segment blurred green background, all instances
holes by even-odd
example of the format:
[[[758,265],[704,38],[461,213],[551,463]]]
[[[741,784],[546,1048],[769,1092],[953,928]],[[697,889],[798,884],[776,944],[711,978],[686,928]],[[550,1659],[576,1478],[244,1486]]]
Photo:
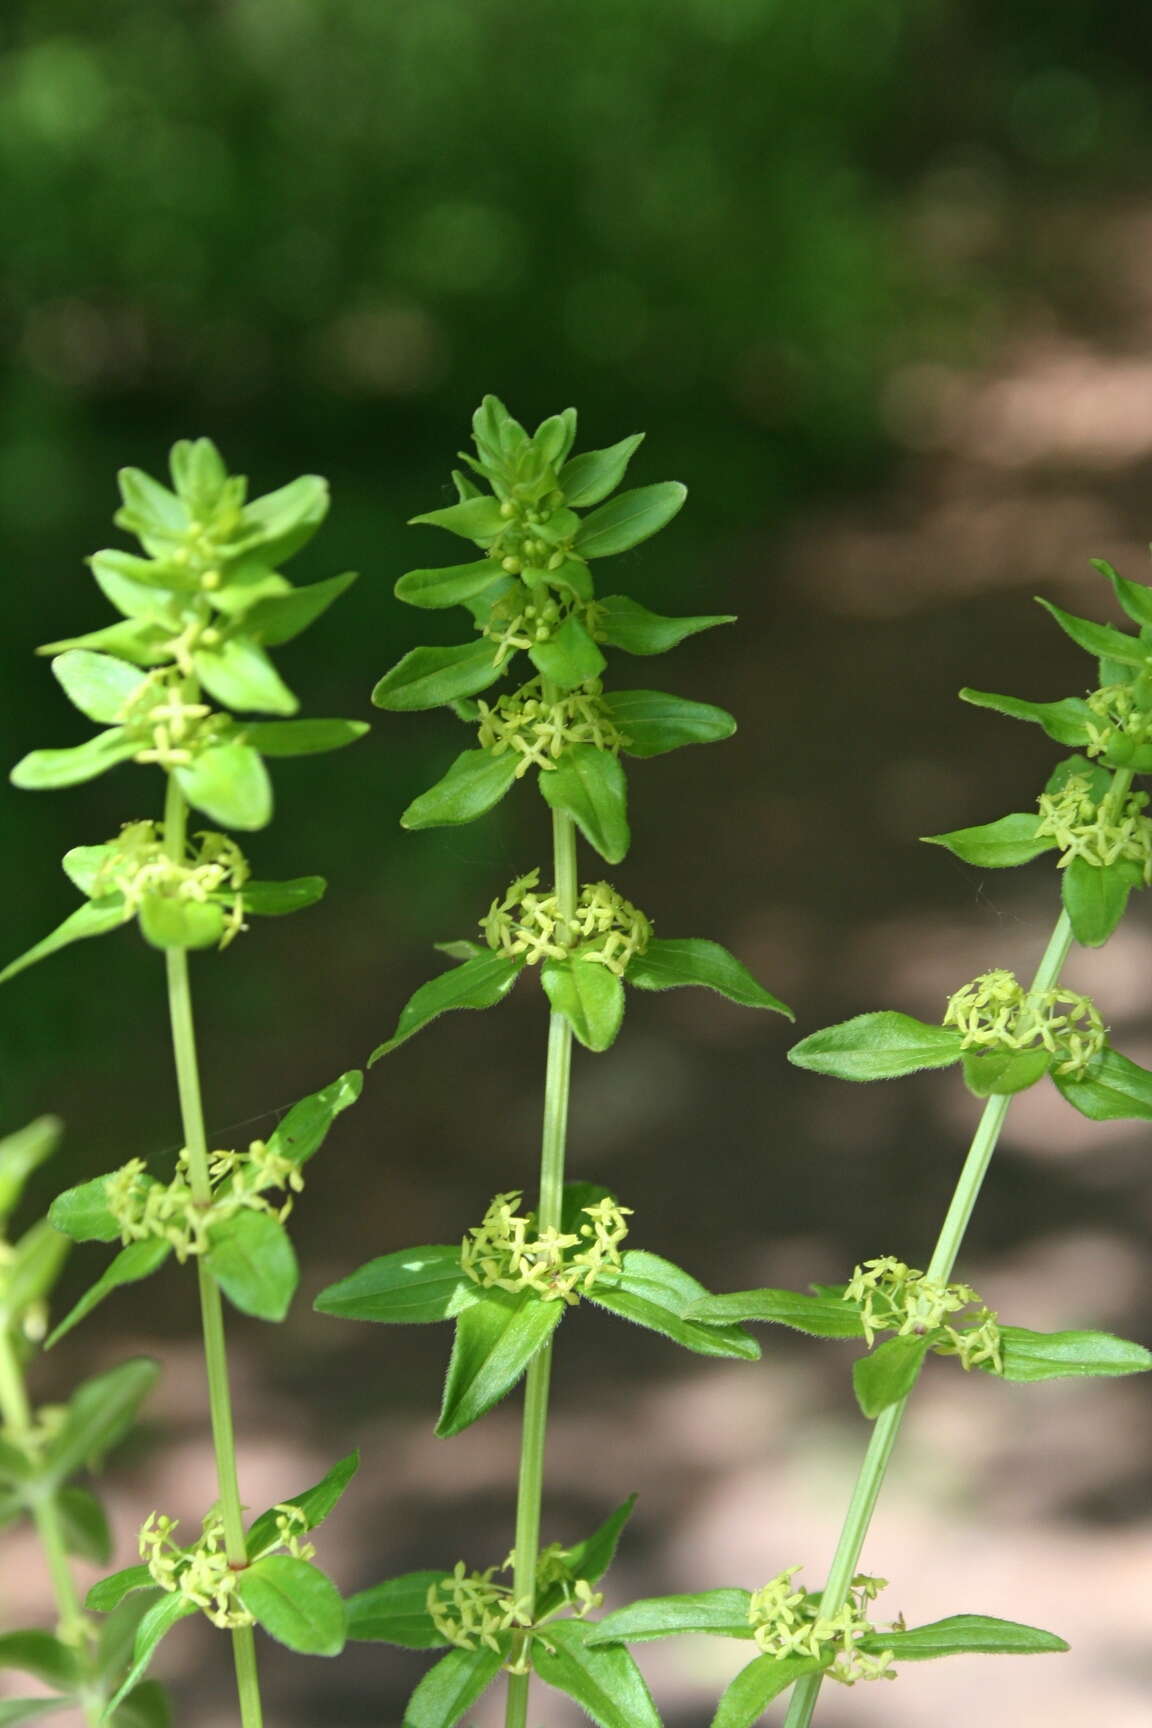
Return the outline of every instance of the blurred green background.
[[[308,470],[331,477],[333,515],[292,576],[361,569],[361,583],[281,660],[307,711],[370,717],[370,685],[410,645],[460,630],[394,602],[397,575],[456,555],[405,518],[440,503],[473,406],[493,389],[527,422],[575,402],[587,448],[648,428],[634,480],[683,479],[691,502],[672,530],[622,560],[612,582],[658,610],[738,611],[742,624],[614,676],[725,703],[742,724],[734,743],[642,765],[633,776],[635,850],[617,880],[667,934],[708,934],[738,949],[797,1010],[801,1030],[874,1005],[938,1015],[945,993],[991,963],[1030,968],[1052,909],[1050,878],[979,879],[914,839],[1028,804],[1054,758],[1042,738],[955,708],[960,683],[1047,697],[1084,688],[1087,664],[1028,607],[1034,585],[1099,615],[1106,597],[1080,580],[1089,553],[1136,565],[1152,445],[1148,51],[1139,7],[972,0],[541,0],[10,0],[0,25],[0,534],[5,582],[5,758],[86,735],[33,647],[111,617],[81,559],[123,538],[110,524],[118,465],[161,471],[172,440],[207,432],[259,492]],[[375,1251],[460,1234],[496,1189],[531,1183],[543,1051],[539,1006],[527,993],[495,1013],[442,1024],[375,1071],[363,1102],[341,1125],[298,1214],[307,1291],[282,1332],[236,1327],[253,1458],[275,1429],[325,1460],[345,1437],[377,1449],[341,1576],[349,1588],[409,1566],[498,1559],[508,1544],[514,1411],[444,1465],[428,1435],[444,1339],[374,1337],[307,1316],[308,1293]],[[680,1256],[718,1287],[830,1277],[867,1253],[926,1253],[972,1111],[938,1082],[851,1096],[785,1069],[786,1028],[679,996],[635,1003],[617,1051],[578,1063],[574,1170],[618,1184],[647,1245]],[[532,790],[470,830],[402,836],[397,813],[465,744],[454,720],[381,716],[365,744],[277,771],[278,821],[248,849],[262,875],[324,872],[329,902],[195,964],[211,1119],[221,1145],[267,1130],[278,1109],[365,1056],[430,967],[429,943],[466,933],[509,878],[542,859],[547,828]],[[806,1505],[810,1572],[822,1565],[859,1435],[841,1362],[771,1339],[764,1406],[718,1371],[667,1357],[576,1316],[561,1364],[555,1514],[566,1538],[604,1514],[603,1496],[578,1480],[594,1432],[614,1498],[654,1474],[630,1578],[650,1589],[693,1555],[722,1582],[756,1583],[794,1559],[747,1508]],[[62,1183],[177,1144],[159,965],[133,936],[114,936],[46,963],[0,995],[0,1095],[5,1129],[49,1108],[70,1125]],[[973,1239],[977,1267],[1070,1320],[1138,1330],[1147,1203],[1134,1204],[1144,1137],[1121,1128],[1075,1138],[1041,1117],[1017,1139]],[[18,952],[64,917],[75,899],[55,860],[157,808],[159,779],[127,768],[65,795],[0,792],[4,951]],[[1051,1543],[1103,1541],[1135,1504],[1147,1400],[1099,1388],[1050,1404],[1052,1429],[1112,1408],[1132,1448],[1114,1447],[1098,1483],[1054,1470],[1029,1578],[1058,1569]],[[175,1278],[77,1343],[59,1375],[137,1345],[166,1350],[182,1377],[158,1428],[203,1456],[185,1285]],[[363,1649],[333,1678],[273,1657],[282,1721],[392,1722],[419,1666]],[[968,1470],[961,1423],[915,1467],[960,1530],[1026,1515],[993,1485],[1033,1480],[1014,1426]],[[979,1695],[934,1677],[828,1702],[826,1721],[910,1723]],[[1149,940],[1138,916],[1099,977],[1103,1005],[1139,1057]],[[761,1543],[739,1579],[700,1510],[738,1493]],[[673,1728],[706,1722],[712,1677],[704,1659],[666,1677]],[[1079,1721],[1100,1680],[1090,1662],[1045,1695],[1045,1724]],[[186,1703],[195,1728],[228,1721],[224,1668]],[[989,1728],[1020,1721],[1033,1692],[979,1704]],[[1117,1692],[1109,1728],[1127,1728],[1138,1707]]]

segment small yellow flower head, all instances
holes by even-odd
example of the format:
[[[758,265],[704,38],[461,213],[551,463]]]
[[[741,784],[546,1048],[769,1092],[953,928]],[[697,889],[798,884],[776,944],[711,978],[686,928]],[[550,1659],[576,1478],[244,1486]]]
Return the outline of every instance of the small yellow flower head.
[[[547,959],[560,960],[574,954],[582,963],[601,964],[622,978],[632,957],[645,951],[652,936],[652,921],[604,881],[582,887],[574,916],[565,926],[556,894],[538,894],[539,870],[535,870],[517,879],[502,898],[495,900],[480,926],[491,949],[511,957],[523,958],[531,965]]]
[[[610,709],[602,697],[600,680],[590,680],[581,690],[569,692],[551,703],[544,699],[542,678],[535,678],[518,690],[501,696],[492,704],[478,700],[479,717],[478,744],[496,757],[511,751],[520,757],[515,772],[520,778],[533,766],[552,772],[565,748],[586,743],[615,754],[630,741],[613,722]],[[547,620],[536,622],[536,634],[549,628]],[[512,629],[523,629],[526,619],[521,613]],[[515,645],[533,646],[529,640]]]
[[[130,912],[137,913],[145,899],[152,896],[202,904],[218,893],[227,892],[234,896],[220,945],[224,949],[244,928],[242,889],[250,874],[249,864],[237,844],[227,835],[209,831],[199,832],[187,846],[182,864],[170,857],[159,826],[150,820],[126,824],[113,844],[114,850],[98,870],[92,893],[97,896],[120,892]]]
[[[179,1592],[189,1602],[203,1611],[212,1624],[224,1630],[255,1624],[253,1617],[236,1598],[238,1575],[229,1562],[225,1547],[222,1515],[214,1508],[204,1519],[200,1539],[183,1549],[173,1540],[178,1521],[153,1511],[140,1531],[139,1552],[157,1586],[169,1593]]]
[[[752,1595],[747,1615],[758,1649],[774,1658],[801,1657],[827,1660],[826,1676],[849,1686],[860,1680],[896,1677],[890,1672],[892,1652],[874,1658],[857,1649],[860,1638],[876,1633],[867,1613],[867,1606],[887,1584],[885,1580],[861,1574],[854,1577],[847,1601],[834,1615],[823,1615],[819,1599],[801,1587],[793,1587],[792,1580],[801,1567],[793,1565]]]
[[[211,1203],[203,1204],[195,1200],[190,1181],[187,1149],[180,1152],[174,1177],[166,1186],[149,1175],[141,1158],[132,1160],[105,1178],[105,1202],[120,1228],[123,1244],[155,1236],[167,1241],[181,1262],[208,1251],[212,1226],[242,1210],[263,1211],[283,1222],[291,1210],[293,1195],[303,1189],[303,1173],[294,1161],[272,1151],[261,1141],[253,1141],[246,1152],[215,1150],[209,1153],[209,1173],[214,1189]],[[265,1190],[281,1190],[286,1198],[278,1205],[267,1199]]]
[[[938,1354],[958,1356],[966,1370],[986,1360],[996,1372],[1002,1372],[1001,1337],[996,1314],[987,1307],[973,1288],[963,1283],[944,1284],[927,1278],[923,1272],[887,1255],[858,1264],[844,1292],[844,1300],[858,1304],[868,1346],[872,1347],[877,1331],[891,1331],[899,1335],[933,1332],[943,1328],[947,1337],[932,1347]]]
[[[1041,818],[1036,831],[1038,837],[1052,838],[1062,850],[1057,867],[1064,868],[1076,857],[1095,867],[1106,867],[1123,859],[1139,864],[1144,885],[1152,884],[1152,820],[1142,814],[1149,802],[1147,793],[1129,793],[1118,816],[1110,813],[1107,799],[1098,804],[1093,798],[1087,777],[1074,775],[1055,794],[1042,793],[1037,803]]]
[[[516,1292],[530,1288],[541,1300],[561,1300],[573,1306],[604,1272],[617,1269],[622,1264],[619,1246],[629,1231],[625,1220],[632,1212],[607,1198],[582,1210],[590,1221],[574,1233],[535,1229],[535,1216],[518,1212],[522,1192],[514,1191],[494,1196],[480,1225],[470,1228],[461,1245],[461,1267],[472,1280],[486,1288],[497,1287]]]
[[[1082,994],[1059,988],[1027,992],[1011,972],[996,970],[983,974],[949,998],[943,1024],[954,1026],[961,1032],[963,1049],[1020,1052],[1042,1049],[1060,1059],[1055,1072],[1079,1078],[1105,1046],[1106,1028],[1093,1002]]]

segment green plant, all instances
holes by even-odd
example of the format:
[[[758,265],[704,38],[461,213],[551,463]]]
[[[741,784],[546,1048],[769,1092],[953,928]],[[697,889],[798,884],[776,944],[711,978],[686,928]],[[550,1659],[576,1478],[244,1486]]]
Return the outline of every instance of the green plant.
[[[5,1231],[29,1178],[57,1149],[61,1124],[45,1116],[0,1142],[0,1527],[27,1516],[34,1521],[58,1612],[55,1633],[34,1627],[0,1634],[0,1666],[30,1674],[50,1688],[50,1695],[0,1702],[0,1721],[13,1724],[73,1706],[91,1726],[99,1722],[113,1697],[123,1700],[110,1716],[111,1728],[166,1728],[169,1718],[166,1695],[154,1681],[125,1685],[136,1627],[145,1606],[131,1601],[99,1626],[82,1610],[72,1559],[108,1564],[113,1546],[104,1507],[91,1489],[73,1478],[94,1468],[125,1435],[156,1378],[156,1364],[146,1358],[135,1358],[81,1383],[64,1405],[32,1406],[27,1380],[47,1327],[48,1301],[63,1267],[70,1244],[42,1217],[11,1242]]]
[[[272,815],[272,790],[264,759],[326,751],[354,741],[366,728],[359,722],[293,719],[298,704],[265,651],[299,634],[351,584],[350,574],[295,588],[278,567],[312,537],[328,510],[327,484],[310,475],[249,503],[244,478],[230,475],[214,445],[205,439],[177,444],[171,454],[172,490],[134,468],[121,471],[119,524],[139,538],[144,555],[102,550],[89,561],[95,578],[123,619],[94,632],[48,645],[53,671],[75,706],[106,729],[72,749],[33,751],[12,772],[16,785],[34,789],[76,784],[129,759],[162,770],[166,785],[162,820],[132,821],[110,842],[71,849],[63,867],[86,901],[59,928],[6,968],[0,982],[69,944],[136,921],[146,941],[163,952],[184,1143],[174,1170],[160,1180],[138,1159],[58,1197],[50,1221],[66,1238],[122,1245],[113,1262],[56,1328],[48,1344],[71,1329],[113,1290],[153,1274],[168,1258],[195,1262],[219,1496],[195,1542],[180,1547],[171,1520],[154,1514],[140,1534],[142,1564],[112,1575],[88,1593],[88,1609],[109,1612],[139,1591],[144,1608],[134,1632],[131,1663],[107,1709],[117,1711],[137,1688],[163,1635],[180,1619],[199,1612],[231,1632],[243,1728],[260,1728],[261,1708],[253,1629],[258,1624],[292,1649],[332,1656],[344,1645],[345,1612],[337,1589],[312,1563],[307,1534],[329,1511],[355,1470],[355,1457],[343,1460],[315,1488],[264,1513],[246,1531],[237,1472],[222,1296],[245,1314],[275,1322],[285,1317],[299,1273],[284,1221],[335,1116],[359,1095],[360,1074],[348,1073],[290,1109],[268,1139],[239,1150],[212,1148],[205,1128],[190,989],[188,950],[229,946],[252,916],[285,914],[313,904],[324,892],[323,878],[261,883],[234,839],[217,831],[188,834],[189,807],[227,828],[258,831]]]
[[[612,496],[641,440],[635,435],[608,449],[572,456],[577,416],[569,409],[529,433],[489,396],[473,420],[476,453],[454,477],[460,501],[414,519],[472,541],[482,555],[461,566],[411,571],[396,583],[399,598],[426,609],[465,605],[479,634],[457,647],[413,649],[378,682],[373,700],[391,711],[450,706],[476,736],[438,783],[411,803],[401,819],[408,828],[458,825],[484,814],[519,780],[534,777],[552,818],[552,880],[533,869],[495,898],[480,925],[484,938],[440,945],[455,965],[415,992],[374,1062],[447,1010],[490,1008],[535,970],[550,1005],[538,1203],[524,1211],[519,1175],[458,1242],[397,1251],[376,1259],[322,1293],[316,1305],[327,1314],[383,1322],[453,1322],[455,1333],[437,1433],[450,1438],[478,1419],[526,1378],[514,1548],[505,1565],[471,1572],[465,1562],[387,1580],[349,1601],[349,1637],[448,1651],[417,1685],[404,1715],[405,1728],[452,1728],[502,1670],[507,1671],[507,1728],[525,1728],[531,1674],[574,1698],[604,1728],[649,1728],[659,1720],[640,1673],[621,1644],[596,1644],[589,1615],[632,1503],[621,1505],[594,1534],[569,1547],[541,1544],[542,1500],[553,1335],[567,1308],[584,1299],[704,1355],[753,1359],[759,1347],[738,1325],[701,1324],[687,1314],[707,1294],[691,1275],[652,1252],[622,1247],[633,1212],[602,1186],[564,1180],[572,1042],[604,1052],[621,1030],[626,986],[650,990],[702,984],[741,1004],[788,1013],[729,952],[709,940],[657,938],[650,920],[606,881],[580,885],[577,832],[611,865],[628,851],[627,786],[621,755],[641,758],[729,736],[736,723],[723,710],[655,691],[604,689],[605,647],[651,656],[728,617],[663,618],[624,595],[598,595],[590,565],[646,541],[677,513],[686,493],[675,483],[648,485]],[[487,702],[476,699],[516,669],[513,685]]]

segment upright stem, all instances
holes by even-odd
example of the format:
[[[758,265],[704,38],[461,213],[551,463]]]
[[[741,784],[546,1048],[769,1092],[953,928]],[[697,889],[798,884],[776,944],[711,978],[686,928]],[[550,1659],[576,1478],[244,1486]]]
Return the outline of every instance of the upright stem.
[[[539,1551],[552,1346],[549,1340],[529,1363],[526,1379],[516,1519],[514,1580],[515,1598],[534,1616],[536,1575]],[[555,1011],[550,1015],[541,1150],[540,1195],[537,1216],[539,1230],[560,1229],[570,1084],[572,1033],[567,1019]],[[575,830],[571,818],[557,810],[553,815],[554,883],[562,922],[574,919],[577,905],[577,863]],[[509,1673],[505,1728],[526,1728],[530,1680],[529,1673]],[[520,1635],[514,1654],[526,1661],[531,1634]]]
[[[196,1259],[205,1361],[221,1514],[227,1555],[233,1569],[242,1569],[248,1562],[242,1503],[240,1497],[222,1301],[217,1282],[201,1257]],[[191,1188],[196,1205],[210,1206],[212,1195],[186,949],[166,949],[168,992],[174,1059]],[[233,1650],[243,1728],[262,1728],[263,1718],[251,1626],[233,1629]],[[169,774],[164,823],[165,844],[170,856],[183,862],[188,805],[174,775]]]
[[[908,1397],[887,1408],[876,1421],[854,1489],[822,1598],[821,1613],[835,1614],[847,1599],[908,1401]],[[988,1099],[975,1132],[927,1270],[927,1278],[944,1284],[949,1280],[1012,1101],[1010,1096],[1000,1095]],[[1061,912],[1032,983],[1032,991],[1048,990],[1056,983],[1074,940],[1067,912]],[[822,1682],[820,1673],[801,1678],[794,1687],[784,1728],[809,1728]]]

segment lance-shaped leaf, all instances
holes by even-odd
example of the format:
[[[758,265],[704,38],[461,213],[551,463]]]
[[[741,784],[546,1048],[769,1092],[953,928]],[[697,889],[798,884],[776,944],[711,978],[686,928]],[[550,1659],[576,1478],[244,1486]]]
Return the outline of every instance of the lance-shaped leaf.
[[[52,671],[75,706],[89,718],[105,726],[116,725],[123,717],[125,707],[142,687],[144,680],[139,668],[120,659],[89,650],[71,650],[52,660]]]
[[[1129,1119],[1152,1120],[1152,1073],[1111,1048],[1106,1048],[1090,1062],[1083,1076],[1074,1077],[1053,1071],[1052,1079],[1063,1096],[1079,1113],[1094,1121],[1125,1120]]]
[[[193,658],[196,673],[209,693],[227,709],[289,715],[295,713],[300,704],[284,683],[272,662],[259,645],[246,635],[227,638],[217,649],[196,651]]]
[[[976,1097],[985,1098],[996,1095],[1012,1095],[1030,1088],[1045,1076],[1057,1059],[1043,1048],[1020,1051],[968,1051],[962,1058],[965,1084]]]
[[[627,816],[627,786],[624,771],[615,755],[589,744],[579,744],[567,748],[558,759],[555,768],[539,775],[538,783],[545,801],[555,810],[562,811],[573,819],[589,843],[610,863],[619,863],[626,854],[631,841]]]
[[[45,1343],[50,1349],[114,1291],[124,1285],[140,1281],[154,1273],[165,1263],[172,1251],[171,1244],[159,1237],[150,1237],[130,1243],[122,1249],[99,1279],[89,1288],[52,1332]]]
[[[83,1382],[67,1403],[65,1420],[46,1446],[44,1457],[46,1478],[60,1484],[82,1466],[94,1466],[125,1435],[134,1422],[140,1404],[154,1385],[159,1371],[156,1361],[140,1357],[131,1359],[102,1374]]]
[[[110,1210],[107,1201],[107,1176],[103,1175],[64,1191],[51,1204],[47,1218],[53,1227],[76,1242],[98,1241],[108,1243],[119,1239],[121,1232],[119,1223]]]
[[[10,1255],[4,1268],[3,1293],[0,1299],[0,1326],[19,1327],[28,1310],[45,1300],[57,1282],[70,1246],[46,1219],[39,1219],[10,1248]]]
[[[454,1649],[441,1659],[423,1678],[409,1699],[404,1711],[402,1728],[453,1728],[477,1701],[500,1672],[505,1658],[504,1650],[493,1651],[483,1646],[474,1650]]]
[[[644,952],[633,957],[627,966],[626,979],[631,986],[653,991],[679,987],[698,986],[713,989],[739,1005],[773,1010],[794,1019],[792,1011],[762,987],[735,956],[719,944],[700,938],[663,939],[653,938]]]
[[[459,1245],[431,1245],[400,1251],[374,1259],[345,1278],[324,1289],[314,1301],[315,1310],[343,1318],[396,1324],[429,1323],[451,1319],[480,1300],[480,1287],[461,1270]]]
[[[396,582],[394,592],[397,598],[419,608],[437,610],[475,600],[504,577],[499,565],[490,558],[463,565],[436,569],[419,569],[408,572]]]
[[[1072,615],[1039,596],[1037,602],[1045,608],[1069,637],[1096,658],[1110,660],[1121,665],[1143,668],[1148,666],[1151,651],[1148,644],[1107,624],[1101,624]]]
[[[721,741],[730,737],[737,730],[734,716],[721,708],[656,691],[631,690],[608,693],[603,699],[613,721],[627,740],[623,747],[627,754],[639,758],[651,758],[685,746]]]
[[[346,591],[357,578],[356,573],[348,572],[320,582],[256,600],[245,612],[243,623],[245,634],[256,638],[266,646],[278,646],[294,638],[309,627]]]
[[[109,1728],[171,1728],[172,1717],[168,1694],[163,1686],[155,1681],[145,1681],[133,1689],[109,1720]]]
[[[252,745],[231,740],[199,752],[190,764],[175,768],[176,778],[189,803],[223,826],[243,830],[256,830],[266,825],[271,819],[273,804],[271,784],[261,756]]]
[[[102,1620],[98,1629],[98,1638],[95,1653],[97,1671],[107,1685],[117,1686],[131,1660],[136,1629],[147,1610],[160,1594],[159,1588],[153,1584],[152,1589],[128,1593]]]
[[[125,1598],[138,1591],[157,1589],[148,1565],[141,1563],[120,1570],[97,1582],[89,1591],[85,1601],[85,1607],[94,1612],[106,1613],[116,1609]]]
[[[620,1270],[601,1276],[587,1293],[587,1299],[614,1313],[661,1334],[693,1352],[703,1355],[757,1360],[761,1349],[753,1338],[735,1325],[707,1325],[688,1317],[688,1311],[709,1293],[687,1272],[659,1256],[642,1250],[625,1251]]]
[[[65,1644],[47,1631],[32,1629],[0,1635],[0,1668],[11,1668],[36,1677],[46,1684],[62,1691],[70,1689],[81,1680],[82,1672],[75,1649]]]
[[[660,530],[679,512],[687,496],[686,488],[678,482],[665,482],[639,488],[618,495],[584,518],[575,537],[575,548],[584,559],[593,559],[618,554],[642,542]]]
[[[1108,940],[1123,917],[1131,891],[1143,883],[1143,867],[1136,860],[1120,858],[1107,865],[1094,865],[1080,855],[1071,858],[1061,874],[1062,899],[1078,943],[1091,947],[1100,946]]]
[[[486,952],[419,987],[404,1007],[392,1037],[376,1048],[369,1060],[369,1066],[404,1042],[442,1013],[458,1009],[485,1009],[502,1001],[515,983],[524,967],[524,961],[492,952]]]
[[[325,1574],[310,1563],[286,1554],[272,1554],[255,1561],[237,1576],[236,1595],[264,1630],[284,1646],[300,1653],[330,1657],[340,1654],[346,1639],[346,1609],[337,1588]]]
[[[917,1071],[948,1067],[962,1058],[962,1034],[955,1029],[928,1024],[893,1010],[864,1014],[811,1035],[788,1051],[788,1059],[796,1065],[812,1071],[854,1081],[867,1081],[897,1077]]]
[[[905,1398],[911,1391],[919,1375],[926,1353],[941,1336],[941,1332],[930,1332],[923,1335],[911,1334],[890,1338],[854,1364],[853,1383],[857,1400],[864,1415],[870,1419],[877,1417],[883,1410]]]
[[[955,1654],[1031,1654],[1064,1652],[1070,1647],[1055,1634],[1019,1623],[981,1615],[958,1615],[918,1627],[865,1634],[857,1642],[857,1647],[867,1654],[877,1654],[890,1649],[897,1661],[934,1659]]]
[[[547,640],[537,642],[529,651],[529,658],[544,677],[565,689],[573,689],[591,679],[597,678],[606,665],[605,658],[580,618],[573,612]]]
[[[1100,724],[1083,698],[1068,698],[1052,703],[1037,703],[1009,696],[977,691],[969,687],[959,691],[960,698],[972,705],[992,710],[1007,716],[1037,723],[1054,741],[1077,748],[1089,742],[1092,728]]]
[[[134,1640],[132,1665],[122,1683],[107,1706],[106,1715],[114,1712],[144,1676],[159,1645],[168,1632],[182,1619],[201,1612],[181,1591],[164,1593],[149,1609],[140,1621]]]
[[[541,968],[541,982],[554,1011],[564,1016],[578,1041],[586,1048],[595,1052],[605,1051],[612,1045],[621,1027],[625,1004],[623,982],[607,966],[585,959],[578,951],[565,960],[544,962]]]
[[[242,894],[244,912],[259,916],[284,916],[312,906],[322,899],[327,889],[327,881],[317,875],[277,882],[249,881],[244,884]]]
[[[444,1571],[419,1571],[385,1581],[347,1598],[348,1638],[352,1641],[378,1641],[410,1649],[446,1648],[448,1642],[429,1614],[426,1606],[429,1589],[452,1575]]]
[[[1011,813],[991,823],[924,838],[926,843],[943,846],[965,862],[983,868],[1012,867],[1022,865],[1055,848],[1056,842],[1050,837],[1037,838],[1036,832],[1039,819],[1035,812]]]
[[[1152,1353],[1142,1346],[1107,1333],[1091,1331],[1037,1332],[1018,1327],[1002,1326],[1000,1330],[1002,1365],[1000,1377],[1018,1384],[1061,1378],[1115,1377],[1152,1370]],[[977,1366],[995,1372],[990,1363],[980,1362]]]
[[[48,1697],[39,1696],[28,1698],[7,1698],[0,1701],[0,1728],[12,1728],[58,1711],[72,1707],[73,1700],[66,1697]]]
[[[0,1139],[0,1220],[6,1219],[18,1203],[29,1177],[53,1155],[59,1143],[63,1125],[58,1117],[43,1114],[23,1128]]]
[[[164,663],[171,658],[167,646],[171,632],[145,618],[140,620],[132,615],[125,619],[93,631],[39,645],[35,652],[46,657],[73,649],[85,649],[110,652],[141,666],[150,666]],[[149,603],[154,604],[154,597],[148,596]]]
[[[290,1108],[267,1140],[269,1152],[289,1158],[298,1165],[306,1163],[321,1149],[336,1117],[360,1099],[364,1078],[359,1070],[351,1070],[338,1077],[335,1081],[302,1099]]]
[[[243,739],[265,757],[293,757],[324,753],[344,747],[364,736],[371,729],[366,722],[338,719],[305,719],[246,723],[243,727]]]
[[[211,1226],[205,1262],[226,1296],[243,1314],[278,1323],[285,1318],[299,1281],[299,1268],[291,1240],[280,1221],[270,1213],[245,1207]]]
[[[1093,558],[1089,561],[1098,572],[1102,574],[1111,582],[1118,601],[1128,617],[1141,626],[1152,625],[1152,592],[1147,585],[1122,577],[1106,560]]]
[[[17,1446],[0,1435],[0,1477],[6,1484],[19,1484],[30,1480],[35,1474],[35,1467],[29,1454],[23,1447]],[[24,1503],[17,1497],[15,1504],[9,1510],[9,1499],[5,1501],[6,1522],[17,1516]]]
[[[769,1703],[804,1676],[818,1672],[827,1665],[827,1659],[798,1657],[780,1658],[764,1655],[755,1659],[736,1675],[721,1697],[710,1728],[751,1728],[751,1724],[757,1722]]]
[[[279,1541],[277,1523],[285,1505],[294,1507],[303,1515],[305,1529],[312,1530],[324,1521],[339,1502],[359,1468],[359,1452],[353,1451],[338,1461],[315,1485],[265,1511],[253,1523],[247,1534],[246,1544],[250,1558],[258,1558]]]
[[[691,1633],[709,1634],[745,1640],[753,1638],[753,1628],[749,1622],[750,1592],[741,1589],[722,1588],[701,1592],[640,1600],[610,1614],[592,1626],[588,1643],[594,1645],[612,1642],[632,1643]]]
[[[103,1566],[110,1562],[112,1551],[112,1537],[106,1514],[101,1504],[89,1490],[75,1486],[69,1486],[60,1490],[57,1497],[66,1548],[73,1556]]]
[[[409,518],[409,525],[429,525],[443,528],[452,533],[482,545],[496,539],[508,526],[508,522],[502,513],[499,500],[487,495]]]
[[[657,655],[668,651],[690,636],[711,628],[736,621],[734,615],[704,615],[669,617],[652,612],[627,596],[611,595],[597,601],[596,626],[599,638],[610,645],[637,656]]]
[[[10,779],[15,786],[24,789],[56,789],[89,781],[136,754],[140,747],[139,739],[119,726],[97,734],[76,747],[32,751],[20,760],[11,772]]]
[[[265,563],[274,565],[286,560],[311,539],[327,515],[329,504],[329,489],[326,479],[316,475],[304,475],[246,504],[241,512],[242,524],[241,532],[234,544],[245,555],[258,547]]]
[[[627,1650],[621,1645],[593,1646],[589,1640],[594,1628],[586,1622],[570,1619],[551,1622],[532,1642],[532,1661],[536,1672],[546,1683],[574,1699],[600,1728],[660,1728],[660,1719],[642,1675]]]
[[[602,1578],[612,1564],[621,1533],[634,1508],[637,1496],[633,1493],[610,1515],[592,1535],[566,1550],[566,1563],[573,1577],[595,1584]],[[564,1600],[563,1584],[557,1583],[538,1592],[536,1612],[538,1620],[549,1613]]]
[[[482,1416],[512,1389],[561,1319],[566,1305],[562,1301],[542,1300],[529,1290],[514,1294],[495,1288],[483,1292],[479,1301],[459,1314],[436,1434],[441,1437],[452,1437]]]
[[[417,647],[404,656],[375,686],[371,699],[377,707],[397,712],[429,709],[479,693],[503,676],[504,667],[495,663],[494,643],[483,637],[466,645],[447,647]]]
[[[601,502],[621,483],[632,456],[644,439],[644,432],[626,437],[610,447],[580,454],[569,459],[559,471],[558,484],[565,495],[566,503],[573,508],[582,508]]]
[[[858,1309],[850,1302],[786,1290],[767,1288],[705,1297],[690,1308],[688,1317],[709,1324],[736,1324],[754,1321],[779,1324],[815,1337],[846,1339],[864,1336],[864,1327]]]
[[[522,757],[511,749],[498,756],[487,749],[471,749],[458,755],[442,779],[410,803],[401,816],[401,826],[412,830],[440,826],[454,826],[470,822],[489,811],[503,798],[514,782]]]

